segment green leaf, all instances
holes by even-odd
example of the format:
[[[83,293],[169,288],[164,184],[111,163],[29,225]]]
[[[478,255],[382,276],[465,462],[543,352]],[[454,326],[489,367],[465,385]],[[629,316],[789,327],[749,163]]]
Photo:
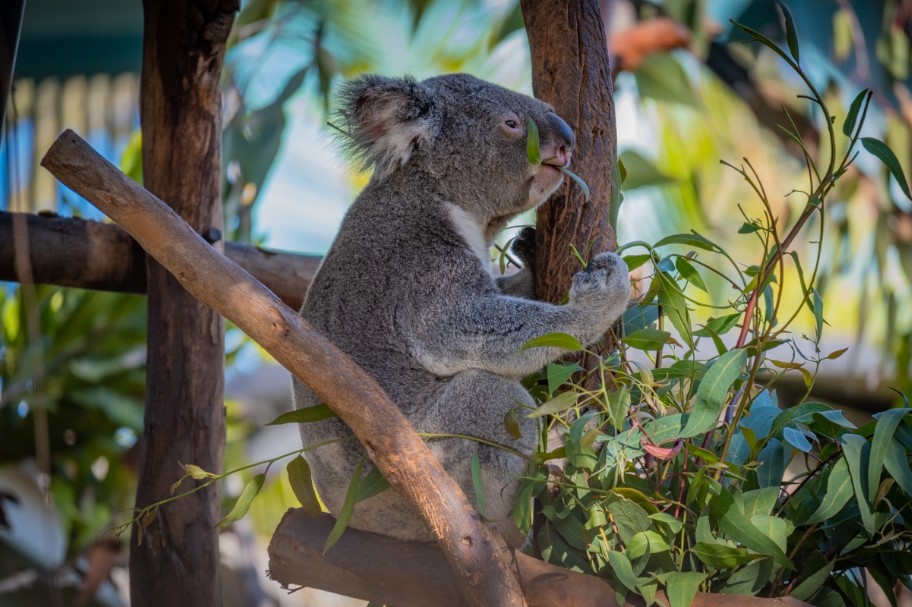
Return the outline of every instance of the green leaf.
[[[289,483],[295,495],[308,515],[313,516],[319,515],[322,511],[319,501],[314,488],[310,466],[304,457],[299,456],[290,461],[286,468]]]
[[[683,257],[678,257],[675,262],[675,266],[683,278],[704,292],[709,292],[702,278],[699,273],[687,259]]]
[[[842,129],[845,136],[851,137],[855,129],[856,123],[863,103],[870,98],[873,93],[868,89],[864,89],[855,97],[851,104],[848,112],[844,121]]]
[[[665,584],[667,597],[670,603],[670,607],[690,607],[698,591],[700,586],[707,577],[706,573],[690,572],[680,572],[675,571],[657,575],[658,579]]]
[[[358,490],[354,503],[359,503],[384,491],[390,486],[388,481],[384,478],[381,472],[375,467],[370,470],[359,483]]]
[[[888,472],[908,497],[912,497],[912,471],[910,469],[907,452],[899,441],[894,439],[889,445],[885,455],[884,466]]]
[[[669,332],[651,328],[644,328],[624,337],[622,342],[630,347],[641,350],[655,350],[668,343],[670,336]]]
[[[552,347],[572,351],[577,351],[582,350],[583,346],[578,339],[566,333],[555,332],[553,333],[548,333],[538,337],[529,340],[520,348],[520,352],[535,347]]]
[[[629,559],[634,560],[639,558],[646,554],[656,554],[670,550],[670,546],[657,532],[650,530],[646,530],[635,534],[628,543],[625,553]]]
[[[546,374],[549,393],[553,393],[575,373],[583,370],[579,364],[575,363],[551,363],[547,365]]]
[[[733,569],[740,565],[748,563],[761,558],[765,558],[764,555],[752,553],[745,548],[741,547],[732,547],[727,545],[714,543],[698,542],[691,551],[696,556],[708,567],[720,569]]]
[[[528,415],[529,418],[536,418],[565,411],[576,406],[580,394],[573,391],[567,391],[559,394],[537,408]]]
[[[693,410],[680,437],[687,438],[707,432],[714,427],[725,404],[730,387],[740,374],[747,360],[747,351],[743,349],[735,349],[725,353],[717,359],[707,371],[697,390]]]
[[[832,407],[821,403],[813,402],[806,402],[794,407],[790,408],[778,414],[773,421],[768,436],[778,436],[786,426],[796,423],[803,423],[811,420],[815,413],[826,412],[833,411]]]
[[[872,497],[876,495],[880,482],[881,472],[887,452],[893,440],[897,427],[912,410],[903,408],[904,409],[891,409],[881,413],[876,416],[875,430],[871,444],[868,472],[868,495]]]
[[[835,564],[835,560],[827,561],[823,554],[815,550],[808,556],[799,579],[801,580],[789,594],[793,598],[804,601],[809,600],[827,580]]]
[[[815,334],[818,341],[822,333],[823,319],[823,302],[821,297],[816,288],[812,288],[811,293],[813,304],[813,308],[812,308],[815,319]]]
[[[590,188],[582,178],[565,166],[561,166],[560,169],[562,173],[570,178],[581,190],[584,196],[584,200],[587,202],[590,200],[591,196]]]
[[[844,457],[837,460],[830,471],[827,481],[826,492],[817,510],[805,522],[808,526],[825,521],[833,517],[847,504],[853,493],[851,476],[850,476],[846,460]]]
[[[794,567],[783,551],[775,541],[769,537],[739,510],[732,495],[727,490],[722,490],[712,501],[710,505],[711,511],[719,522],[719,528],[730,538],[742,544],[747,548],[761,554],[771,556],[778,565],[793,570]]]
[[[813,450],[813,446],[808,439],[804,432],[791,427],[787,427],[783,429],[783,437],[786,442],[803,452],[809,453]]]
[[[310,407],[306,407],[288,412],[282,414],[272,421],[266,425],[278,425],[294,423],[309,423],[337,417],[336,413],[331,410],[327,405],[322,403]]]
[[[608,559],[613,572],[618,581],[631,591],[635,591],[636,587],[637,579],[634,573],[629,558],[622,553],[612,550],[608,552]]]
[[[874,516],[871,510],[870,499],[867,494],[866,476],[870,454],[870,445],[865,438],[856,434],[845,434],[840,438],[851,478],[863,525],[869,536],[874,534],[875,530]]]
[[[790,12],[785,4],[781,2],[777,2],[778,6],[782,12],[784,19],[786,31],[786,39],[790,52],[796,63],[799,63],[799,51],[797,34],[793,19]]]
[[[659,283],[658,298],[664,313],[678,332],[682,339],[686,342],[688,346],[693,347],[693,339],[686,299],[676,281],[664,272],[658,272],[655,278]]]
[[[504,428],[511,437],[515,439],[522,439],[522,433],[517,416],[517,408],[515,407],[506,412],[503,419]]]
[[[360,485],[362,472],[365,462],[363,457],[353,472],[351,480],[342,506],[336,521],[325,541],[323,549],[324,556],[328,551],[341,537],[350,522],[353,512]]]
[[[230,512],[222,519],[218,523],[218,527],[225,527],[243,517],[247,512],[253,500],[259,493],[265,481],[265,473],[260,473],[253,477],[245,486],[241,494]]]
[[[485,517],[486,509],[484,487],[480,467],[480,463],[478,453],[476,452],[472,455],[470,464],[472,481],[476,499],[476,508],[483,519]]]
[[[711,241],[696,232],[692,232],[688,234],[681,233],[666,237],[655,243],[654,248],[672,244],[690,246],[713,252],[721,252],[721,249]]]
[[[912,199],[912,194],[902,168],[894,152],[883,142],[875,138],[869,137],[861,137],[862,146],[870,153],[878,158],[888,169],[898,183],[901,189],[908,199]]]
[[[527,136],[526,149],[528,162],[533,165],[537,165],[541,163],[540,142],[538,127],[534,120],[530,118],[527,121]]]

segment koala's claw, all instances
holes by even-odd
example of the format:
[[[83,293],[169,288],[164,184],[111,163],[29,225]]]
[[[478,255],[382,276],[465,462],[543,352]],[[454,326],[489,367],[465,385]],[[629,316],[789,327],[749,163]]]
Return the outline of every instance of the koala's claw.
[[[511,245],[510,249],[526,266],[530,266],[534,261],[537,248],[536,245],[536,228],[528,226],[521,230],[519,234],[514,239]]]
[[[606,295],[610,297],[616,296],[626,298],[629,294],[629,281],[626,263],[617,255],[609,252],[596,255],[589,263],[586,269],[574,275],[571,290],[571,297],[585,296],[589,294],[596,295]]]

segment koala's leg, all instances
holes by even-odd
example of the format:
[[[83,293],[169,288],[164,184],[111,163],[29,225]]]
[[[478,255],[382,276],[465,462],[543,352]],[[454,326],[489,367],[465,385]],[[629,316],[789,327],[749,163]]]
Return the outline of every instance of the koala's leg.
[[[459,434],[483,439],[512,449],[528,456],[533,454],[539,438],[537,421],[526,418],[535,403],[519,382],[482,371],[471,370],[456,374],[439,392],[426,419],[419,423],[423,431],[444,434]],[[432,439],[427,443],[448,472],[459,484],[471,502],[476,503],[476,491],[471,474],[471,459],[477,454],[482,475],[486,523],[498,530],[511,545],[520,546],[525,540],[513,522],[512,513],[519,484],[518,478],[528,472],[529,464],[526,459],[504,449],[465,439]],[[519,438],[507,431],[506,421],[509,416],[514,429],[519,429]]]

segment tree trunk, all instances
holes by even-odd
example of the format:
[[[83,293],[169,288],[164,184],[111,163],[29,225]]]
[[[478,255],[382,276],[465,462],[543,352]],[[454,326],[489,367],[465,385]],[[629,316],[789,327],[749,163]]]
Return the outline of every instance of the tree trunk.
[[[594,253],[616,249],[616,237],[611,222],[611,201],[614,188],[612,176],[616,161],[616,129],[610,66],[598,0],[522,0],[521,5],[531,50],[534,95],[551,104],[559,115],[574,129],[577,139],[571,167],[589,186],[592,198],[586,202],[579,187],[569,181],[538,211],[535,274],[537,298],[557,304],[565,297],[573,275],[580,269],[570,250],[573,244],[586,260]]]
[[[195,230],[223,229],[220,195],[221,109],[219,83],[226,41],[239,0],[144,0],[144,39],[140,105],[145,187],[169,203]],[[212,472],[221,469],[225,427],[223,404],[224,325],[220,315],[191,297],[167,271],[149,257],[147,264],[148,316],[147,388],[144,433],[136,503],[139,507],[169,497],[169,486],[182,473],[178,465],[192,463]],[[130,562],[131,602],[134,607],[165,605],[221,605],[217,523],[220,514],[218,484],[209,488],[160,509],[156,523],[146,530],[141,546],[133,545]]]

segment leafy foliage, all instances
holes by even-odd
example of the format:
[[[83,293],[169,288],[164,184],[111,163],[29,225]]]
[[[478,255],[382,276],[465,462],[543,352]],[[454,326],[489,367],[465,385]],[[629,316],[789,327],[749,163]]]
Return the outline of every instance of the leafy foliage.
[[[842,125],[849,142],[839,151],[832,119],[827,121],[829,156],[821,167],[805,149],[808,179],[805,208],[786,233],[781,233],[766,191],[749,162],[731,167],[746,180],[766,210],[762,217],[747,217],[738,232],[759,245],[758,262],[745,268],[716,243],[697,233],[673,235],[654,244],[636,242],[623,246],[629,268],[651,267],[650,286],[624,317],[617,353],[597,358],[596,368],[559,387],[552,381],[563,365],[553,365],[527,383],[542,406],[529,414],[549,420],[541,451],[520,492],[541,502],[541,522],[533,531],[541,556],[550,562],[612,579],[622,594],[636,593],[652,604],[661,588],[672,605],[689,605],[696,591],[794,597],[819,605],[864,604],[866,592],[858,570],[865,568],[894,603],[892,583],[897,579],[912,588],[912,530],[907,522],[912,513],[912,407],[891,409],[859,428],[826,404],[804,401],[784,411],[777,402],[774,382],[788,370],[803,373],[809,391],[817,365],[846,352],[820,353],[819,343],[824,324],[823,305],[815,286],[820,258],[819,248],[809,273],[789,246],[815,215],[825,213],[827,197],[853,160],[859,142],[903,182],[902,169],[887,146],[859,138],[871,94],[861,92]],[[746,26],[741,29],[782,57],[808,85],[811,99],[826,117],[832,115],[798,63],[799,47],[791,16],[785,11],[788,52]],[[733,291],[728,306],[713,306],[699,298],[710,280],[727,284]],[[813,314],[815,332],[803,339],[788,330],[802,308]],[[514,515],[521,529],[533,529],[530,508],[520,501]],[[788,288],[802,291],[798,310],[785,309],[782,294]],[[560,448],[548,444],[547,436],[560,435]],[[717,354],[703,361],[707,346]],[[803,149],[800,133],[789,132]]]

